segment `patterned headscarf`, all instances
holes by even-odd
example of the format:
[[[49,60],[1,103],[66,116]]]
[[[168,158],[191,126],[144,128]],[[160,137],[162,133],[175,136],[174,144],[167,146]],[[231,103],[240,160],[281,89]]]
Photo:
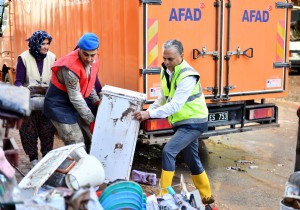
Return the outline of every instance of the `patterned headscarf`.
[[[49,40],[49,44],[51,43],[52,39],[52,38],[47,32],[40,30],[36,31],[35,31],[30,38],[29,38],[25,41],[28,41],[29,51],[31,55],[37,59],[44,59],[46,56],[46,54],[41,54],[40,51],[41,45],[44,40],[47,39]]]

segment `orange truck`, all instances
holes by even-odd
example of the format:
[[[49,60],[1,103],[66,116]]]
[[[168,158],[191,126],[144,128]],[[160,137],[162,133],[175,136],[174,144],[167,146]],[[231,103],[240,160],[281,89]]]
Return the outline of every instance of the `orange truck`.
[[[162,61],[162,45],[166,40],[175,39],[182,41],[184,48],[184,59],[200,73],[202,87],[205,94],[209,110],[209,131],[204,134],[204,138],[215,135],[246,131],[273,126],[278,126],[278,109],[276,104],[269,103],[264,99],[284,97],[288,94],[289,42],[289,34],[291,10],[294,6],[291,1],[266,0],[262,1],[242,0],[112,0],[2,0],[1,37],[1,59],[2,79],[13,82],[17,55],[28,48],[26,40],[36,30],[46,30],[53,38],[50,48],[59,58],[74,49],[79,38],[84,32],[95,32],[100,38],[101,42],[99,50],[100,65],[99,76],[101,83],[144,93],[148,96],[144,109],[155,100],[160,90],[159,72]],[[149,143],[161,143],[167,141],[172,131],[166,119],[151,119],[141,123],[140,138]]]

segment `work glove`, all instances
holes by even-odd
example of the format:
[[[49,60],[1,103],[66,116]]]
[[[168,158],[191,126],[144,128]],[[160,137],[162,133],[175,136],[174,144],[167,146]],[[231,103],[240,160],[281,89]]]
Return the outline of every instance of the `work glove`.
[[[93,134],[95,123],[95,121],[94,121],[90,123],[90,130],[91,134]]]
[[[98,107],[101,101],[96,101],[96,102],[92,104],[91,110],[95,117],[97,116]]]
[[[103,92],[98,92],[98,95],[101,102],[103,97]]]
[[[97,101],[93,104],[92,105],[92,106],[97,107],[99,106],[100,102],[101,101]]]

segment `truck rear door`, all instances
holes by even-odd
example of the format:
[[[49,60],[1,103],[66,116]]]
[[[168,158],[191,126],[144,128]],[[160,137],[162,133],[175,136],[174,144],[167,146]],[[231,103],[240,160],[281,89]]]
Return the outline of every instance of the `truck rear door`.
[[[224,39],[221,55],[221,60],[223,67],[220,73],[222,79],[220,85],[220,98],[224,100],[231,100],[233,97],[238,99],[241,96],[250,99],[259,97],[263,99],[262,94],[280,94],[285,90],[286,64],[287,47],[286,43],[287,29],[290,26],[287,24],[288,12],[288,6],[287,2],[276,3],[278,1],[256,1],[246,0],[242,1],[236,0],[221,2],[221,10],[224,15],[220,22],[224,27],[223,33]]]
[[[144,33],[143,44],[144,52],[143,65],[144,89],[150,101],[156,99],[160,86],[159,74],[162,61],[162,47],[164,42],[170,39],[176,39],[182,41],[184,48],[184,58],[197,70],[201,73],[201,81],[203,87],[212,87],[216,85],[216,62],[209,56],[204,56],[196,60],[193,59],[193,48],[205,48],[209,52],[214,52],[217,48],[217,14],[216,16],[217,10],[214,6],[214,2],[210,0],[196,1],[192,0],[188,1],[174,0],[164,0],[161,2],[157,1],[153,1],[152,4],[148,2],[143,5],[143,27]]]
[[[212,103],[220,101],[236,101],[262,98],[267,96],[274,97],[285,93],[286,68],[288,65],[286,61],[287,47],[286,43],[288,27],[287,23],[289,2],[285,1],[278,3],[274,0],[257,1],[247,0],[242,1],[238,0],[215,1],[209,0],[196,1],[192,0],[143,0],[143,67],[142,72],[144,80],[144,91],[147,95],[150,102],[156,98],[160,89],[159,78],[159,69],[162,62],[162,46],[165,41],[171,39],[179,39],[184,45],[184,59],[200,73],[202,86],[208,103]]]

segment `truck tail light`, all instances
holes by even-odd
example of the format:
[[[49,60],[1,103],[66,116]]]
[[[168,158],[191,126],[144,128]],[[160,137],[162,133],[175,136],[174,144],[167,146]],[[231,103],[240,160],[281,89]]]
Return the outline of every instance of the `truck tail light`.
[[[163,130],[170,129],[172,128],[170,124],[169,123],[167,118],[162,118],[164,119],[149,119],[144,122],[144,128],[146,131],[150,131]]]
[[[262,108],[249,110],[249,112],[248,119],[250,120],[257,119],[270,118],[274,117],[275,113],[274,107],[269,107],[267,108]]]

